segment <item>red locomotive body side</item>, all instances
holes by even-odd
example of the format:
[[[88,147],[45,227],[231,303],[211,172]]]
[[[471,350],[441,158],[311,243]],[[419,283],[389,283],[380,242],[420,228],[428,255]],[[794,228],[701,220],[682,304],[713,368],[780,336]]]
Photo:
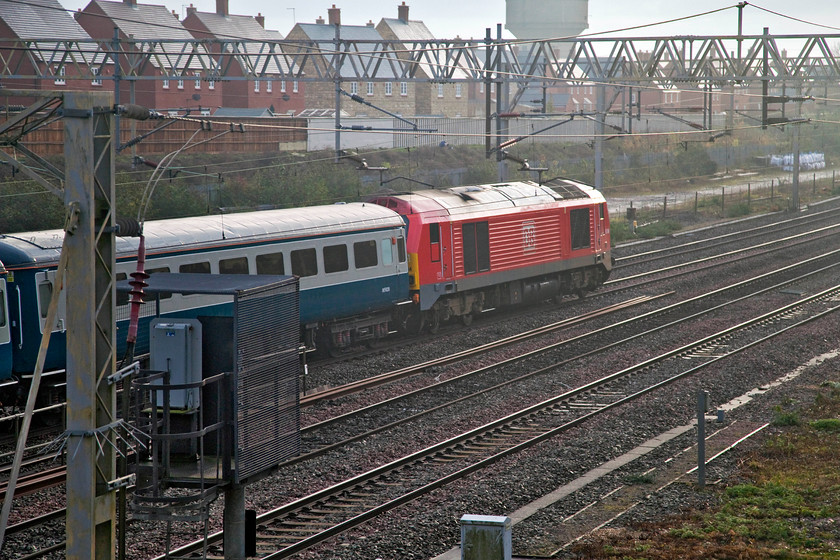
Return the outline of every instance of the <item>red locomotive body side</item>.
[[[603,195],[590,187],[567,180],[556,180],[546,185],[524,182],[456,188],[377,197],[371,201],[394,209],[408,221],[407,250],[409,254],[410,291],[422,318],[434,327],[442,320],[458,315],[468,323],[474,314],[488,308],[561,297],[593,290],[605,281],[612,267],[609,234],[609,220]]]

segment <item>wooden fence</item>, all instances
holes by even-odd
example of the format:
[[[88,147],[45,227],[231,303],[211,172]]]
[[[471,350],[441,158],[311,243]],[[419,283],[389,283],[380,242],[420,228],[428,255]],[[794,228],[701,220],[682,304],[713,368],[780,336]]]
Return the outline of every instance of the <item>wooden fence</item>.
[[[133,138],[149,135],[136,144],[143,155],[162,155],[178,150],[191,138],[193,143],[211,139],[190,149],[190,153],[266,153],[289,150],[306,150],[307,119],[285,117],[251,118],[237,117],[234,125],[228,118],[201,117],[202,123],[183,120],[172,121],[156,120],[139,121],[120,118],[120,146],[126,145]],[[59,120],[27,134],[22,143],[36,151],[40,155],[50,156],[64,154],[64,136],[63,123]],[[6,152],[14,155],[14,147],[5,147]],[[167,126],[154,132],[153,130],[169,122]],[[130,148],[126,148],[122,153],[130,153]]]

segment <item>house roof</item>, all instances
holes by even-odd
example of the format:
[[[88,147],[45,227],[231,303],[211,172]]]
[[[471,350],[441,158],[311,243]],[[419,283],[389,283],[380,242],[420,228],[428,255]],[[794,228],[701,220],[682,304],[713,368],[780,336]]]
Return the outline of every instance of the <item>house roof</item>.
[[[275,115],[270,108],[248,108],[226,107],[220,107],[214,112],[214,116],[219,117],[274,117]]]
[[[60,43],[48,41],[38,41],[30,45],[29,51],[36,58],[47,63],[66,64],[99,64],[106,59],[105,55],[99,52],[91,37],[65,8],[56,0],[29,0],[25,2],[0,0],[0,17],[12,31],[18,39],[25,40],[55,38],[64,42]],[[72,46],[68,46],[68,42],[80,41]]]
[[[27,0],[27,2],[20,2],[0,0],[0,17],[20,39],[41,39],[50,38],[90,40],[90,36],[62,6],[57,0]]]
[[[413,50],[412,42],[435,40],[435,37],[422,21],[416,20],[405,20],[393,18],[383,18],[378,26],[387,26],[395,36],[398,41],[402,42],[406,50]],[[421,58],[419,65],[428,77],[433,75],[431,65],[428,61],[433,60],[440,63],[441,55],[440,51],[431,51]],[[452,68],[452,79],[464,79],[468,76],[461,68]]]
[[[203,65],[197,56],[188,56],[188,50],[183,43],[168,43],[164,41],[193,41],[194,37],[182,26],[180,22],[166,6],[147,4],[129,4],[124,2],[101,0],[92,0],[82,12],[86,13],[94,6],[98,7],[113,23],[123,35],[146,41],[147,52],[153,52],[149,59],[152,65],[163,70],[188,68],[198,70],[211,66],[208,59]],[[203,54],[203,47],[199,46],[199,51]],[[154,40],[163,42],[149,43]]]
[[[91,0],[90,5],[97,5],[107,17],[127,36],[143,39],[182,40],[193,40],[192,36],[169,10],[166,6],[147,4],[130,4],[123,2],[100,0]]]
[[[283,36],[279,32],[264,29],[254,17],[243,15],[221,15],[217,13],[196,11],[192,14],[202,23],[213,36],[222,39],[250,39],[256,41],[269,41],[282,40]]]
[[[225,40],[238,40],[249,39],[240,44],[246,51],[241,54],[256,55],[243,57],[257,74],[264,70],[269,74],[289,74],[290,65],[283,55],[281,45],[276,45],[273,51],[278,56],[255,56],[271,54],[271,46],[265,42],[281,41],[284,37],[280,32],[264,29],[254,17],[242,15],[221,15],[217,13],[195,11],[190,15],[196,17],[215,38]]]
[[[395,79],[395,74],[388,59],[396,60],[395,54],[381,55],[378,61],[366,53],[381,51],[383,38],[375,28],[370,26],[340,25],[340,39],[354,42],[355,51],[348,51],[341,66],[340,71],[341,76],[351,78],[363,73],[363,69],[377,67],[376,74],[378,78]],[[327,42],[335,40],[336,27],[331,24],[314,24],[298,23],[295,27],[304,33],[310,40],[325,43],[320,47],[326,56],[331,56],[331,51],[335,48]]]

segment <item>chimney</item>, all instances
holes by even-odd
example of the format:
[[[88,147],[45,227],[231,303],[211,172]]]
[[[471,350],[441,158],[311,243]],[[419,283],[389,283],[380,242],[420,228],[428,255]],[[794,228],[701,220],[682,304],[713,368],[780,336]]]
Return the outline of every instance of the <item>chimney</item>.
[[[179,16],[177,12],[175,10],[171,10],[171,12],[173,16],[176,20],[179,20]]]
[[[261,26],[261,27],[265,28],[265,15],[264,17],[261,13],[257,13],[259,14],[255,17],[255,19]]]
[[[197,13],[197,8],[191,3],[186,9],[186,13],[188,17],[192,15]]]
[[[334,25],[341,26],[340,9],[336,7],[333,3],[332,8],[328,9],[328,21],[329,25]]]
[[[137,3],[136,4],[136,0],[123,0],[125,4],[131,7],[136,7]]]
[[[216,14],[223,16],[229,16],[229,11],[228,0],[216,0]]]
[[[324,25],[325,23],[325,19],[324,21],[323,17],[319,16],[316,20],[315,23],[319,25]]]
[[[367,22],[366,26],[371,28],[375,27],[375,25],[372,20],[369,20],[369,22]]]
[[[398,19],[405,22],[409,21],[409,6],[405,4],[405,0],[398,7]]]

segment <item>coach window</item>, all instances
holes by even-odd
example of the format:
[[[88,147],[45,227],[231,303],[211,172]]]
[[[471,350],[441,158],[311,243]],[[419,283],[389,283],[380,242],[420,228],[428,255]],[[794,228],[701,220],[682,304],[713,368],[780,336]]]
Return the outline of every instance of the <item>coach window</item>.
[[[463,252],[464,254],[464,269],[466,274],[471,274],[488,271],[490,267],[489,236],[489,222],[485,222],[467,223],[462,225]]]
[[[312,248],[292,251],[290,255],[291,260],[292,274],[300,277],[315,276],[318,272],[316,250]]]
[[[381,246],[382,264],[386,266],[393,264],[393,252],[392,247],[394,243],[391,238],[381,239]]]
[[[375,239],[354,243],[354,254],[355,266],[357,269],[377,266],[378,262],[377,255],[377,248]]]
[[[203,262],[191,263],[180,265],[179,270],[180,273],[191,273],[206,274],[210,274],[210,262]]]
[[[118,291],[116,293],[116,306],[126,305],[129,301],[130,296],[128,292]],[[117,273],[114,279],[118,282],[124,281],[128,278],[126,273]]]
[[[262,254],[256,256],[256,262],[257,274],[285,275],[284,263],[282,253],[278,253]]]
[[[430,224],[429,230],[430,238],[430,246],[431,262],[440,262],[441,258],[440,241],[440,231],[439,224]]]
[[[325,273],[331,273],[347,271],[349,267],[347,249],[346,245],[340,245],[327,246],[323,247],[324,266]]]
[[[587,248],[591,246],[590,221],[590,211],[587,207],[583,209],[571,209],[570,214],[571,238],[571,249],[575,250]]]
[[[249,270],[247,257],[235,257],[237,258],[223,259],[219,260],[219,274],[249,274]]]
[[[147,269],[145,272],[150,275],[159,274],[163,274],[170,273],[169,267],[162,267],[158,268]],[[161,299],[166,299],[171,298],[172,295],[171,292],[160,292],[156,295]],[[151,299],[155,299],[153,295]]]

